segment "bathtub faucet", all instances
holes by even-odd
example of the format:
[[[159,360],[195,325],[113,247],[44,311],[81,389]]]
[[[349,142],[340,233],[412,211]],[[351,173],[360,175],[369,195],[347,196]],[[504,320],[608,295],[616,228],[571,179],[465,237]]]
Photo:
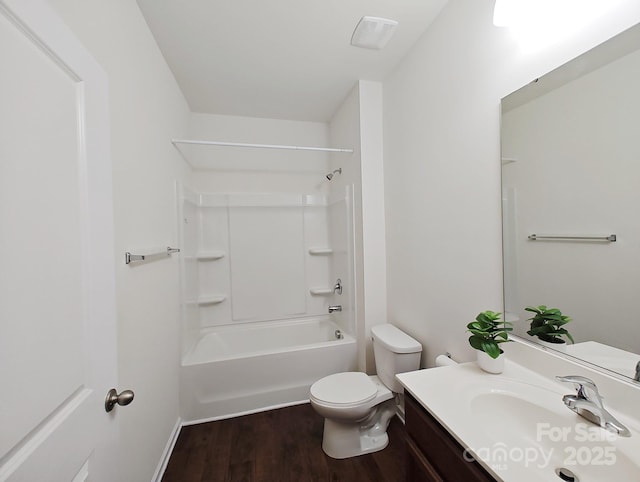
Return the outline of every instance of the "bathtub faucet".
[[[331,305],[328,307],[328,311],[330,314],[336,312],[341,312],[342,310],[342,306],[340,305]]]

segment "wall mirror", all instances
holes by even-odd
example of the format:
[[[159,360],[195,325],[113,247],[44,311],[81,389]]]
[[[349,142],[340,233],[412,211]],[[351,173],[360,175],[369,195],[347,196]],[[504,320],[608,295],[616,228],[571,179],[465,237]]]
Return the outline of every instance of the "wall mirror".
[[[514,325],[514,333],[526,340],[540,342],[529,334],[531,313],[523,309],[527,306],[544,305],[558,309],[573,319],[566,326],[576,342],[558,350],[629,378],[636,377],[636,365],[640,358],[640,180],[640,23],[502,99],[502,182],[504,283],[505,315]]]

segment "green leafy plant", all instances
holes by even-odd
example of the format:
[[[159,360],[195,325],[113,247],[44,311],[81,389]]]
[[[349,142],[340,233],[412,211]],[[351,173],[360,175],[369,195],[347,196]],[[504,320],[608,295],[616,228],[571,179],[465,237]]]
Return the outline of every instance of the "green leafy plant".
[[[495,360],[503,351],[499,346],[499,344],[510,341],[508,338],[508,332],[512,331],[512,323],[500,320],[501,313],[490,311],[485,311],[478,314],[474,322],[468,323],[467,328],[472,334],[469,338],[470,345],[475,349],[484,352]]]
[[[570,317],[562,314],[560,310],[556,308],[548,308],[543,305],[536,307],[527,306],[524,310],[535,313],[533,317],[528,319],[530,322],[530,329],[527,334],[538,337],[541,340],[550,343],[560,344],[565,343],[563,336],[567,338],[574,344],[574,341],[571,335],[563,326],[572,320]]]

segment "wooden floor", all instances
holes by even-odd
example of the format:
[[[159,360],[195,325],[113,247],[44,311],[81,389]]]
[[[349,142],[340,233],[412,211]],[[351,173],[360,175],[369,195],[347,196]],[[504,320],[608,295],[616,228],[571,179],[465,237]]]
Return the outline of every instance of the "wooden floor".
[[[404,482],[405,470],[404,425],[394,416],[388,431],[390,442],[387,448],[376,453],[340,460],[333,459],[325,455],[321,448],[323,425],[323,418],[318,415],[309,404],[304,404],[221,421],[183,427],[172,454],[162,482],[211,482],[224,481],[279,482],[330,481],[359,482]]]

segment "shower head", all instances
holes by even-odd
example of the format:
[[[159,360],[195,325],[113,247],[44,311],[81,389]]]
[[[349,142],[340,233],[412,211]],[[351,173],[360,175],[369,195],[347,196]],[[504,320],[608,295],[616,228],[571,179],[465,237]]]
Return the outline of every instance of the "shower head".
[[[326,173],[326,177],[330,182],[336,173],[338,174],[341,174],[343,169],[339,168],[335,170],[327,174]]]

